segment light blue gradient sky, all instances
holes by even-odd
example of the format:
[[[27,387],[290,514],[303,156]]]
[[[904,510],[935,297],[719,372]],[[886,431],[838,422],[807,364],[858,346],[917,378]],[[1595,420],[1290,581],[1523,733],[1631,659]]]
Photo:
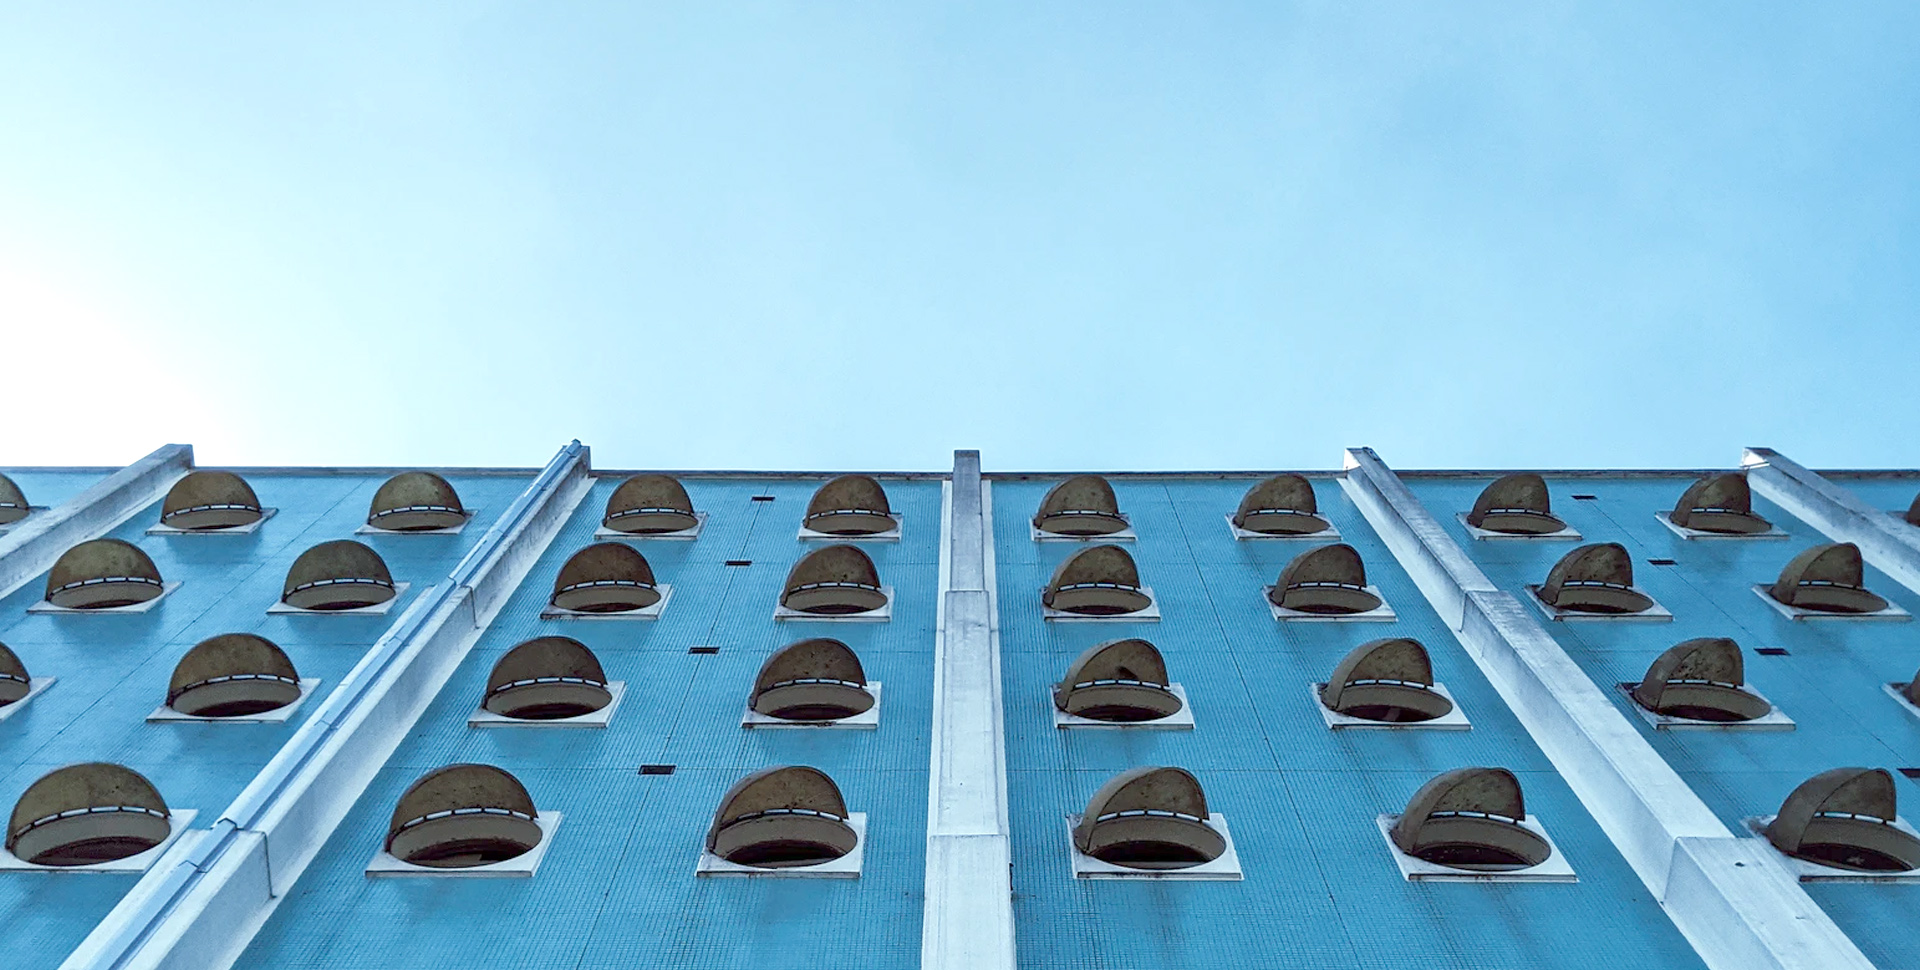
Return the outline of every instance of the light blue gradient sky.
[[[571,436],[595,445],[597,464],[641,467],[946,468],[953,447],[983,448],[989,468],[1337,467],[1340,446],[1369,443],[1402,468],[1729,465],[1743,444],[1769,444],[1813,466],[1920,466],[1920,5],[1901,3],[1279,4],[314,4],[8,4],[0,8],[0,322],[9,361],[0,463],[124,462],[165,440],[191,441],[206,463],[537,464]]]

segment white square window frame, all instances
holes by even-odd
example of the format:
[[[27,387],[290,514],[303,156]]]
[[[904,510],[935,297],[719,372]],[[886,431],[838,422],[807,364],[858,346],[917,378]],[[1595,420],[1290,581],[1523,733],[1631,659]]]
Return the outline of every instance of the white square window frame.
[[[623,532],[605,527],[604,522],[594,530],[593,537],[596,541],[693,541],[698,539],[708,521],[709,513],[696,510],[693,514],[696,520],[696,524],[688,528],[669,532],[640,534]]]
[[[1304,540],[1325,542],[1330,541],[1337,541],[1342,537],[1339,529],[1330,522],[1327,528],[1317,532],[1292,534],[1271,534],[1256,532],[1244,529],[1234,523],[1234,514],[1228,513],[1223,516],[1231,536],[1237,541],[1293,541]]]
[[[1626,700],[1627,705],[1644,721],[1658,730],[1721,731],[1789,731],[1795,729],[1796,723],[1763,695],[1749,685],[1742,685],[1740,690],[1749,696],[1768,703],[1771,711],[1762,717],[1747,721],[1719,722],[1664,715],[1646,708],[1633,697],[1633,691],[1639,686],[1639,682],[1617,682],[1616,689]]]
[[[1470,524],[1467,512],[1455,512],[1456,520],[1472,539],[1486,541],[1580,541],[1584,536],[1570,524],[1556,532],[1540,534],[1513,534],[1484,529]]]
[[[1891,682],[1883,685],[1883,690],[1907,711],[1913,717],[1920,720],[1920,706],[1917,706],[1903,694],[1909,683],[1903,682]]]
[[[58,606],[44,599],[29,606],[25,612],[35,615],[122,615],[147,613],[171,595],[182,585],[182,581],[163,581],[161,594],[144,602],[123,606],[100,609],[80,609]]]
[[[46,690],[55,684],[58,678],[50,676],[46,677],[37,677],[29,675],[29,690],[27,694],[15,702],[0,707],[0,721],[4,721],[16,714]]]
[[[611,719],[623,699],[626,687],[626,681],[615,680],[606,682],[605,686],[611,698],[607,705],[599,710],[570,717],[544,720],[512,718],[478,707],[471,713],[467,721],[468,728],[584,729],[603,729],[608,727]]]
[[[209,717],[185,714],[163,704],[146,716],[146,722],[154,723],[277,724],[287,722],[319,687],[322,682],[319,678],[302,677],[298,679],[299,694],[297,698],[277,709],[256,714],[232,717]]]
[[[895,511],[890,514],[895,524],[891,529],[877,533],[865,535],[843,535],[816,531],[808,528],[803,523],[797,530],[797,541],[810,542],[854,543],[867,542],[881,543],[901,541],[904,512]]]
[[[1242,881],[1245,874],[1225,815],[1210,811],[1206,824],[1222,837],[1226,846],[1220,856],[1206,863],[1181,869],[1145,870],[1115,865],[1082,853],[1074,842],[1074,831],[1082,816],[1079,812],[1066,815],[1064,833],[1070,858],[1071,874],[1075,880],[1198,881]]]
[[[1920,883],[1920,870],[1894,871],[1882,873],[1864,872],[1835,868],[1795,857],[1782,851],[1766,837],[1765,831],[1777,815],[1745,816],[1741,822],[1783,866],[1801,882],[1838,883]],[[1903,816],[1896,815],[1892,826],[1920,839],[1920,830],[1916,830]]]
[[[1170,692],[1181,701],[1181,709],[1175,713],[1151,720],[1132,722],[1112,722],[1074,715],[1061,710],[1053,703],[1051,693],[1047,696],[1047,704],[1052,713],[1052,722],[1055,729],[1074,730],[1189,730],[1196,728],[1192,706],[1184,686],[1176,682],[1167,685]]]
[[[295,607],[278,600],[266,610],[267,614],[277,616],[382,616],[387,615],[412,586],[407,580],[394,583],[394,595],[380,603],[369,606],[343,610],[318,610]]]
[[[369,861],[364,871],[365,876],[372,878],[530,878],[536,875],[538,869],[554,839],[563,817],[562,813],[536,810],[534,822],[542,834],[538,844],[519,856],[491,864],[462,868],[440,868],[410,864],[392,855],[382,846]]]
[[[1138,589],[1150,599],[1149,606],[1133,613],[1105,615],[1091,615],[1059,610],[1046,606],[1043,599],[1041,604],[1043,620],[1053,622],[1118,623],[1133,622],[1159,622],[1162,618],[1160,603],[1152,587],[1142,586]],[[1046,593],[1043,587],[1042,596]]]
[[[1672,521],[1670,512],[1660,511],[1654,513],[1654,517],[1680,538],[1688,540],[1729,540],[1733,541],[1756,540],[1773,540],[1790,538],[1787,533],[1770,523],[1768,530],[1758,533],[1736,534],[1703,531],[1680,525]]]
[[[873,704],[869,709],[858,714],[836,719],[809,721],[788,720],[765,715],[748,706],[744,710],[740,725],[743,729],[852,730],[874,730],[879,726],[882,697],[882,681],[867,681],[864,686],[873,699]]]
[[[1672,622],[1673,614],[1642,587],[1635,585],[1631,589],[1648,597],[1652,604],[1647,609],[1639,613],[1623,614],[1605,614],[1566,610],[1553,606],[1540,597],[1540,584],[1527,584],[1526,589],[1528,594],[1527,599],[1551,622]]]
[[[1028,519],[1030,539],[1035,542],[1099,543],[1104,542],[1136,542],[1138,537],[1128,513],[1122,512],[1117,516],[1127,524],[1126,528],[1110,534],[1087,536],[1066,535],[1042,531]]]
[[[1772,584],[1751,584],[1750,589],[1777,613],[1791,620],[1799,621],[1812,620],[1847,621],[1909,621],[1912,617],[1908,611],[1889,600],[1886,608],[1872,613],[1838,613],[1806,609],[1782,603],[1770,595]]]
[[[1270,595],[1275,586],[1262,586],[1262,599],[1274,620],[1284,622],[1316,622],[1327,623],[1350,622],[1397,622],[1397,615],[1377,586],[1368,585],[1362,588],[1381,600],[1381,605],[1373,609],[1358,613],[1344,614],[1321,614],[1281,607],[1273,602]]]
[[[1381,722],[1345,714],[1327,707],[1322,698],[1321,692],[1326,686],[1325,682],[1309,683],[1308,689],[1314,707],[1319,711],[1329,730],[1347,730],[1351,729],[1370,730],[1471,730],[1471,723],[1459,702],[1443,683],[1436,681],[1428,687],[1433,692],[1449,700],[1453,706],[1448,714],[1424,721],[1408,722]]]
[[[661,583],[653,587],[661,594],[660,599],[650,606],[633,610],[602,613],[570,610],[554,606],[550,601],[542,609],[538,617],[543,620],[618,621],[651,621],[659,619],[671,601],[674,589],[672,584]]]
[[[772,616],[775,621],[786,622],[816,622],[839,623],[890,622],[896,595],[892,585],[882,585],[881,589],[886,601],[881,607],[863,612],[847,614],[818,614],[792,609],[777,601]]]
[[[190,530],[175,528],[159,522],[144,529],[144,535],[155,536],[201,536],[246,535],[255,534],[264,523],[278,513],[277,507],[262,507],[260,517],[244,525],[218,529]]]
[[[1525,869],[1501,872],[1482,872],[1459,869],[1426,861],[1403,851],[1392,838],[1391,831],[1401,816],[1395,813],[1377,815],[1376,822],[1384,843],[1406,882],[1516,883],[1525,882],[1550,883],[1578,883],[1577,874],[1563,852],[1544,827],[1533,815],[1527,815],[1521,820],[1520,825],[1546,841],[1550,850],[1549,858],[1539,864]]]
[[[0,849],[0,874],[9,873],[137,875],[145,873],[178,843],[187,832],[199,812],[194,809],[170,810],[168,817],[169,833],[161,843],[149,849],[123,859],[78,866],[56,866],[36,865],[21,859],[4,849]]]
[[[867,841],[867,812],[849,812],[846,822],[855,833],[856,842],[852,850],[837,859],[813,865],[770,869],[731,863],[702,847],[695,870],[696,875],[702,877],[817,878],[858,879],[861,875]]]
[[[379,528],[369,523],[364,522],[354,530],[354,535],[391,536],[395,537],[459,535],[473,521],[480,510],[476,507],[463,509],[463,521],[456,526],[422,530],[391,530]]]

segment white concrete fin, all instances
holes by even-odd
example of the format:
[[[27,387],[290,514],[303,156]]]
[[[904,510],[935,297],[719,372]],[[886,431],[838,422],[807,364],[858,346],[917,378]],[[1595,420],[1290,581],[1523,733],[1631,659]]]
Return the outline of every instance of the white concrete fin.
[[[1846,490],[1771,449],[1758,447],[1744,449],[1742,462],[1753,490],[1838,542],[1850,542],[1859,547],[1864,560],[1910,590],[1920,593],[1920,531],[1893,513],[1873,507]],[[1758,576],[1755,581],[1772,581],[1772,576]]]
[[[58,507],[36,513],[0,535],[0,596],[8,595],[51,567],[61,554],[74,545],[103,535],[142,509],[161,499],[177,480],[192,470],[192,448],[187,445],[172,444],[163,446],[133,464],[118,470]]]

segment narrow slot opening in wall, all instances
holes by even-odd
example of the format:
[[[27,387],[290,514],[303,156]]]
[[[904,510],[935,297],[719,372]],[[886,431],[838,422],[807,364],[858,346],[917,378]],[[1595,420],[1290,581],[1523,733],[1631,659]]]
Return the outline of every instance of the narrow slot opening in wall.
[[[670,775],[674,774],[676,766],[671,764],[647,764],[640,767],[638,773],[641,775]]]
[[[1598,496],[1593,494],[1574,494],[1570,497],[1575,500],[1592,501],[1597,500]]]
[[[1651,558],[1646,561],[1651,565],[1660,566],[1672,566],[1677,565],[1677,560],[1666,558]]]
[[[1785,648],[1777,647],[1761,647],[1754,650],[1758,654],[1768,656],[1785,656],[1789,655],[1789,651]]]
[[[770,502],[775,501],[775,496],[767,495],[752,496],[751,501],[758,502]]]
[[[714,655],[719,653],[719,647],[714,645],[697,645],[688,647],[688,654],[693,655]]]
[[[724,565],[730,567],[744,567],[752,565],[752,560],[726,560]]]

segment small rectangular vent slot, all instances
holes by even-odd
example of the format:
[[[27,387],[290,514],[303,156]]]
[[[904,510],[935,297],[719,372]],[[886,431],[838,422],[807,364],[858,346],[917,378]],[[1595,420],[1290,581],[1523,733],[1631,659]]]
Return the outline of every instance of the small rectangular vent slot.
[[[770,495],[756,495],[751,498],[751,501],[758,502],[770,502],[775,501],[775,497]]]
[[[641,766],[638,773],[641,775],[672,775],[675,771],[675,765],[669,764],[646,764]]]
[[[1761,655],[1770,656],[1784,656],[1789,655],[1789,651],[1785,648],[1777,647],[1759,647],[1755,652]]]
[[[1598,496],[1594,494],[1572,494],[1571,499],[1588,501],[1597,500]]]
[[[715,645],[697,645],[688,647],[687,653],[697,655],[714,655],[718,653],[720,648]]]
[[[752,560],[726,560],[724,565],[730,567],[743,567],[752,565]]]
[[[1666,558],[1651,558],[1646,561],[1651,565],[1660,566],[1670,566],[1677,565],[1677,560]]]

